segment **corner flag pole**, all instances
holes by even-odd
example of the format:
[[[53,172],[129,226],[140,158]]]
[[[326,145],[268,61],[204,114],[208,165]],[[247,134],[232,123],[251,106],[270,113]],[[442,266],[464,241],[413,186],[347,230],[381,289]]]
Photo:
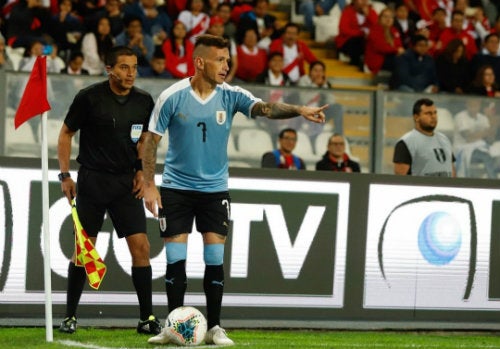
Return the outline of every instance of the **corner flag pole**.
[[[48,152],[47,129],[47,112],[43,112],[42,115],[42,168],[42,197],[43,219],[44,254],[44,278],[45,300],[45,313],[46,335],[46,342],[53,342],[52,298],[50,252],[50,238],[49,215],[49,203],[48,168]]]
[[[51,109],[47,99],[47,69],[46,56],[38,56],[35,62],[22,96],[15,116],[14,123],[16,129],[29,119],[37,115],[41,115],[42,121],[42,147],[41,151],[42,165],[42,187],[43,235],[44,249],[45,253],[44,258],[44,272],[45,306],[46,341],[53,342],[52,316],[51,279],[50,254],[49,204],[48,177],[48,160],[47,111]]]

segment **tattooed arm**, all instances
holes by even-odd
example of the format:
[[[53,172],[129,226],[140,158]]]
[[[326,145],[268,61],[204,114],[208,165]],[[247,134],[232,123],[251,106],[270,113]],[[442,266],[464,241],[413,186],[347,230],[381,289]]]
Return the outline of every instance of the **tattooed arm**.
[[[162,208],[161,201],[161,197],[155,185],[154,179],[156,163],[156,155],[158,143],[161,139],[161,136],[147,131],[146,134],[143,145],[142,158],[144,181],[144,199],[146,207],[156,218],[158,214],[157,207]]]
[[[308,120],[317,123],[325,123],[325,116],[324,111],[329,105],[325,105],[321,107],[315,107],[301,106],[282,103],[257,102],[252,109],[251,116],[255,117],[259,116],[266,117],[270,119],[286,119],[295,117],[301,115]]]

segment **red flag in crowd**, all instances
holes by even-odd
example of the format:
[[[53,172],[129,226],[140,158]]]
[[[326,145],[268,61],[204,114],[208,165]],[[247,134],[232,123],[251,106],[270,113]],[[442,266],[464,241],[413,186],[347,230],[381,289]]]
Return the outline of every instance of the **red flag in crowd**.
[[[16,113],[14,122],[16,129],[26,121],[33,117],[51,109],[47,99],[47,83],[46,60],[46,56],[38,56],[31,73]]]

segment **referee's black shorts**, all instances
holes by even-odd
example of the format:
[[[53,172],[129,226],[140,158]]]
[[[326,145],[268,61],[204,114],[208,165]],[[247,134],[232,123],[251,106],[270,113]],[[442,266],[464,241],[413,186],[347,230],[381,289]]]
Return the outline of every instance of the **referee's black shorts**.
[[[191,233],[193,226],[193,221],[195,221],[197,231],[203,233],[212,232],[227,236],[229,230],[230,210],[230,206],[231,200],[228,192],[207,193],[196,191],[161,188],[161,199],[163,208],[159,210],[159,215],[160,237],[168,237],[183,233]]]
[[[120,238],[129,236],[138,233],[146,233],[146,220],[143,201],[135,198],[132,192],[133,188],[133,180],[135,173],[119,174],[114,174],[90,170],[82,166],[79,170],[77,181],[77,193],[76,206],[79,217],[83,227],[89,236],[96,237],[103,224],[106,211],[111,219],[117,234]]]

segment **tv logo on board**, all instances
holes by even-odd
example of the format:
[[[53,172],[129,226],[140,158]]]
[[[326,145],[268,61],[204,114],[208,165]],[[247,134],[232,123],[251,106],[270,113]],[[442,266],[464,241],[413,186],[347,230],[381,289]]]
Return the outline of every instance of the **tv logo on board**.
[[[370,189],[365,274],[365,285],[364,306],[379,308],[480,308],[489,301],[481,291],[488,289],[488,271],[483,268],[489,257],[486,247],[490,245],[490,232],[492,228],[491,211],[496,201],[486,195],[482,195],[482,190],[455,188],[417,187],[390,185],[372,185]],[[487,194],[500,194],[490,190]],[[478,211],[481,217],[478,221]]]
[[[225,304],[266,306],[303,306],[340,307],[343,303],[349,186],[345,183],[305,182],[285,180],[243,179],[230,179],[232,233],[227,238],[224,263],[227,274]],[[49,212],[51,235],[60,237],[51,242],[51,266],[53,273],[53,289],[64,291],[66,286],[67,263],[74,248],[71,217],[67,200],[60,195],[60,185],[54,182],[49,185],[52,194]],[[129,282],[131,266],[131,259],[124,239],[118,239],[110,220],[106,217],[96,247],[108,268],[107,278],[101,287],[110,295],[133,291]],[[30,291],[43,291],[43,280],[32,276],[42,273],[40,261],[42,257],[41,212],[35,208],[41,197],[41,182],[33,181],[30,189],[29,232],[26,289]],[[188,247],[186,270],[193,289],[203,289],[203,246],[202,239],[194,224]],[[151,259],[153,278],[163,280],[165,269],[165,254],[163,245],[152,242]],[[148,230],[153,238],[159,232],[157,219],[148,218]],[[191,304],[205,303],[203,296],[197,294]],[[163,283],[155,283],[153,291],[163,293]],[[277,304],[276,299],[268,296],[281,296],[281,303]],[[310,275],[315,275],[312,281]]]

